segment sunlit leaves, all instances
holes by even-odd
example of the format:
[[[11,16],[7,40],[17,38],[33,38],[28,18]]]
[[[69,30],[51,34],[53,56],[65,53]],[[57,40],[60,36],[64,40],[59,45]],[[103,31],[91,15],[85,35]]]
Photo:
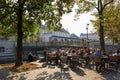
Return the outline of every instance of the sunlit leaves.
[[[96,7],[96,1],[94,0],[75,0],[77,5],[78,5],[78,8],[76,10],[77,14],[91,11],[92,10]]]
[[[109,7],[106,7],[103,13],[103,16],[102,17],[104,18],[103,23],[105,31],[105,36],[109,37],[108,38],[113,40],[114,39],[120,40],[119,36],[120,38],[120,14],[119,16],[120,12],[120,3],[118,2],[116,3],[115,1],[114,3],[109,5]],[[95,27],[97,31],[99,31],[97,27],[99,24],[99,20],[98,15],[95,14],[95,15],[97,18],[96,19],[98,20],[92,21],[94,25],[94,27]]]
[[[119,7],[120,2],[119,4],[117,3],[118,4],[115,3],[113,5],[112,3],[109,7],[109,8],[106,9],[104,13],[106,17],[105,18],[106,23],[105,26],[106,26],[105,29],[107,31],[107,35],[105,36],[109,36],[107,37],[111,39],[115,39],[119,40],[120,35],[119,37],[120,31],[120,14],[119,16],[120,12],[120,5]],[[111,33],[112,33],[112,34],[111,35]]]
[[[40,34],[41,26],[43,21],[47,27],[48,25],[47,29],[53,29],[57,31],[58,29],[59,31],[62,26],[60,22],[61,18],[64,13],[70,12],[74,4],[74,0],[22,0],[23,10],[23,22],[22,26],[23,25],[22,29],[23,33],[23,38],[25,38],[33,36]],[[18,2],[18,0],[0,0],[0,30],[1,30],[0,33],[1,34],[8,37],[9,36],[17,36],[17,11],[19,7]]]

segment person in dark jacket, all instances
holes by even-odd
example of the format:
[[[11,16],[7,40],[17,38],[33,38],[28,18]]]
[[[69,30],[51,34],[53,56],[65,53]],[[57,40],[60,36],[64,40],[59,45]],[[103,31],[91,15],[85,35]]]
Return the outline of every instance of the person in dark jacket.
[[[31,52],[30,52],[28,56],[28,61],[31,62],[33,61],[33,56]]]

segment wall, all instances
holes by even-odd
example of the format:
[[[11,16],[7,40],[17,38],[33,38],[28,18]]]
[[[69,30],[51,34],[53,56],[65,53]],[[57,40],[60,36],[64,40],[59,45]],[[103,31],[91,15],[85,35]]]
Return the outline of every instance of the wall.
[[[8,61],[12,61],[15,60],[15,48],[16,50],[15,46],[15,42],[11,41],[4,40],[0,40],[0,62]]]

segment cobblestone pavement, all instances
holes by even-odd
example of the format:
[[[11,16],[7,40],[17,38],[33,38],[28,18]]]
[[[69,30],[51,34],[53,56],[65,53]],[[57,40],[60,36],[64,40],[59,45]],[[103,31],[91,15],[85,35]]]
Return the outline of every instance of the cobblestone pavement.
[[[47,65],[43,63],[33,62],[35,64],[39,64],[37,65],[43,68],[41,68],[36,70],[30,71],[25,72],[17,73],[16,74],[11,72],[8,70],[2,69],[2,67],[0,67],[0,80],[120,80],[120,71],[109,70],[101,72],[102,73],[99,73],[94,70],[86,68],[79,67],[71,69],[70,67],[69,70],[64,71],[66,72],[61,72],[61,70],[58,66],[52,65]]]

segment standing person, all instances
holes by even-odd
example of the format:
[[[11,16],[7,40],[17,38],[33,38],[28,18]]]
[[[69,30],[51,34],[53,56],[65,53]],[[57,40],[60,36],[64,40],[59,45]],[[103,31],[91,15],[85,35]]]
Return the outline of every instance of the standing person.
[[[45,56],[45,62],[47,60],[48,48],[44,48],[46,49],[43,51],[44,58]]]

